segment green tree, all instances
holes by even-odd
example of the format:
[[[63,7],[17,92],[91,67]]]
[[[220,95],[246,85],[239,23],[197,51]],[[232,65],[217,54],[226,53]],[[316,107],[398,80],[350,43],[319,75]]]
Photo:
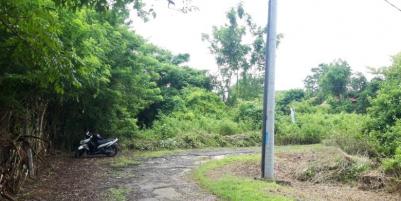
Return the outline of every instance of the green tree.
[[[347,87],[350,82],[351,70],[351,69],[347,62],[340,60],[338,60],[328,65],[327,70],[322,76],[319,80],[319,87],[325,96],[330,95],[340,98],[344,97],[347,93]]]
[[[304,83],[306,90],[306,92],[309,97],[313,97],[317,95],[320,89],[319,87],[319,83],[321,79],[322,75],[326,73],[328,69],[328,65],[326,64],[319,64],[319,66],[311,69],[312,73],[312,75],[309,75],[305,78]]]
[[[379,86],[379,90],[376,97],[371,102],[372,106],[368,109],[368,113],[371,118],[368,126],[368,130],[371,136],[374,136],[379,142],[380,151],[384,154],[390,156],[394,154],[396,149],[401,145],[400,141],[401,139],[400,131],[401,105],[400,106],[401,98],[401,54],[398,54],[393,57],[393,64],[384,71],[384,81],[380,78],[376,79],[376,83],[372,88]]]
[[[282,113],[287,115],[290,114],[290,103],[294,102],[298,102],[302,101],[305,97],[305,93],[303,89],[289,89],[291,90],[284,91],[280,93],[278,93],[277,98],[276,107],[276,111],[282,112]]]
[[[399,104],[401,100],[401,88],[399,87],[401,84],[401,53],[393,57],[393,64],[389,67],[385,73],[385,80],[381,82],[379,91],[376,98],[372,100],[372,106],[369,110],[369,115],[373,117],[374,120],[372,125],[374,130],[385,131],[389,128],[393,126],[397,120],[401,118],[401,104]]]
[[[211,53],[215,55],[216,61],[219,67],[220,78],[222,83],[221,92],[224,101],[229,101],[231,93],[232,77],[236,75],[236,82],[237,88],[236,92],[238,96],[242,90],[239,82],[241,73],[245,83],[247,79],[249,71],[260,71],[263,65],[264,57],[263,58],[264,48],[264,38],[263,36],[265,32],[262,28],[253,23],[251,16],[247,13],[245,11],[241,3],[235,8],[231,8],[229,12],[226,15],[228,23],[223,26],[217,27],[213,27],[213,31],[212,36],[205,34],[202,35],[202,39],[209,42]],[[253,42],[249,44],[244,42],[244,36],[253,36]]]
[[[380,88],[380,86],[383,81],[384,80],[380,77],[374,77],[368,82],[366,87],[365,88],[362,92],[358,94],[357,103],[355,111],[359,113],[367,113],[367,109],[371,106],[371,103],[374,98],[376,98],[378,92]]]
[[[365,90],[368,85],[368,82],[366,78],[362,73],[358,72],[358,73],[353,74],[350,81],[350,94],[358,94]]]

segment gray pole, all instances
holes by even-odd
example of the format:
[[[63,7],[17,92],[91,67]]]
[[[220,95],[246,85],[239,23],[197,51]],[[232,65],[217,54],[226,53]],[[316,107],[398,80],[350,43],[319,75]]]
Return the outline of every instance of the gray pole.
[[[261,166],[262,178],[270,180],[274,180],[274,123],[275,93],[275,61],[276,55],[277,35],[276,31],[277,13],[277,0],[269,0],[268,23],[268,29],[266,45],[267,46],[266,51],[265,60],[266,58],[265,67],[264,94],[263,113],[263,128],[262,133],[263,137],[262,148],[262,157]]]

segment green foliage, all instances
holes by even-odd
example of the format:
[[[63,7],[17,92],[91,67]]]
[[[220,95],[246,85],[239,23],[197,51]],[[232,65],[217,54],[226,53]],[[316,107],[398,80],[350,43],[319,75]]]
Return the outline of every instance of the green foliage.
[[[393,158],[384,160],[383,162],[383,166],[386,173],[387,174],[394,176],[398,178],[401,178],[401,147],[398,147]]]
[[[184,65],[191,59],[189,54],[175,55],[148,42],[130,30],[124,21],[128,15],[126,5],[131,2],[138,15],[145,19],[154,14],[154,10],[147,10],[142,0],[120,0],[111,2],[103,0],[87,1],[37,0],[0,1],[0,111],[13,115],[5,131],[10,139],[26,134],[27,130],[36,131],[59,148],[70,148],[82,137],[82,133],[87,130],[122,138],[134,148],[145,150],[185,148],[197,148],[211,146],[257,146],[261,140],[263,79],[262,75],[264,56],[264,29],[256,25],[241,4],[227,12],[227,24],[213,28],[213,33],[202,37],[208,42],[219,66],[219,75],[211,76],[205,71],[194,70]],[[276,139],[278,144],[308,144],[324,142],[340,147],[348,153],[364,155],[394,157],[385,161],[385,170],[399,176],[399,148],[401,144],[401,53],[393,58],[393,64],[385,72],[383,77],[377,76],[369,81],[360,73],[353,73],[347,62],[339,60],[313,68],[312,73],[305,80],[305,89],[293,89],[277,93],[276,112]],[[296,124],[290,120],[290,107],[296,109]],[[233,86],[233,76],[238,80]],[[28,128],[27,123],[35,126]]]
[[[142,127],[150,127],[160,114],[168,115],[175,110],[179,110],[185,108],[185,101],[181,95],[184,91],[185,88],[195,87],[204,89],[205,90],[212,90],[212,85],[210,77],[207,76],[205,71],[200,71],[192,69],[188,67],[179,67],[172,65],[165,65],[156,69],[156,73],[161,76],[157,81],[157,85],[161,90],[162,100],[157,101],[145,108],[138,116],[139,122]],[[167,62],[171,59],[167,58]]]
[[[224,146],[253,146],[260,143],[260,133],[255,131],[247,122],[233,118],[237,116],[235,110],[225,105],[219,97],[215,93],[199,88],[188,87],[181,90],[179,94],[173,98],[177,100],[181,100],[180,107],[176,107],[171,113],[167,115],[163,114],[153,123],[152,127],[141,133],[136,139],[132,141],[134,148],[144,150],[164,149],[185,148],[217,147]]]
[[[368,127],[368,132],[377,139],[380,144],[380,150],[382,154],[389,156],[394,155],[396,148],[400,145],[401,139],[400,130],[401,132],[401,121],[399,120],[401,117],[401,105],[400,107],[401,91],[400,87],[401,81],[400,77],[401,75],[401,53],[393,57],[393,65],[387,69],[385,73],[385,77],[384,81],[380,81],[380,88],[375,99],[372,100],[372,107],[368,108],[368,113],[371,117]]]
[[[232,8],[225,14],[228,21],[227,24],[218,27],[214,26],[212,36],[205,34],[202,35],[202,39],[210,44],[210,52],[215,55],[216,62],[219,67],[219,76],[217,80],[220,86],[219,89],[224,101],[233,101],[231,96],[232,91],[231,86],[232,77],[236,75],[236,83],[237,87],[236,92],[237,97],[241,97],[240,94],[245,89],[240,89],[240,73],[242,74],[242,78],[245,83],[248,83],[249,72],[254,71],[258,72],[263,68],[264,54],[264,38],[265,30],[254,23],[251,16],[245,11],[242,4],[239,4],[236,8]],[[253,42],[251,44],[247,44],[244,40],[245,36],[252,37]]]
[[[238,113],[235,119],[238,122],[240,122],[248,126],[248,129],[253,130],[260,130],[262,126],[262,113],[263,113],[262,109],[262,104],[258,101],[243,101],[238,104]]]
[[[353,114],[324,114],[320,113],[304,114],[298,113],[297,118],[297,124],[293,124],[290,120],[290,117],[286,116],[279,117],[276,124],[277,143],[282,144],[307,144],[320,143],[322,140],[330,138],[334,136],[351,136],[355,137],[360,135],[363,131],[366,120],[364,116]]]
[[[317,96],[317,95],[325,97],[330,96],[334,96],[338,98],[341,96],[345,96],[347,92],[347,87],[350,83],[351,79],[351,69],[347,62],[342,60],[337,60],[329,64],[321,64],[316,68],[312,68],[312,75],[307,76],[304,81],[306,90],[309,96]],[[354,79],[354,83],[355,88],[358,83]]]
[[[333,113],[337,113],[346,112],[350,113],[353,112],[354,108],[354,105],[351,99],[345,98],[347,99],[333,97],[330,97],[326,98],[327,105],[328,104],[329,104],[331,109],[330,112]]]
[[[317,96],[320,89],[319,88],[319,83],[321,78],[327,71],[327,64],[320,64],[319,66],[311,69],[312,73],[312,75],[309,75],[305,78],[304,83],[308,96],[312,97]]]
[[[366,78],[361,72],[357,73],[352,76],[350,81],[351,91],[350,93],[357,94],[363,92],[366,88],[368,84],[368,82]]]
[[[194,119],[182,119],[176,116],[166,116],[155,122],[154,126],[152,128],[145,131],[137,138],[132,141],[134,148],[142,150],[172,149],[181,148],[200,148],[205,147],[244,146],[253,146],[260,143],[260,134],[252,132],[243,134],[240,134],[241,128],[233,122],[228,120],[222,120],[212,119],[209,117],[191,117]]]
[[[347,87],[350,81],[351,71],[351,69],[347,62],[339,60],[334,62],[330,64],[326,67],[326,71],[319,79],[319,87],[324,95],[331,95],[336,97],[340,97],[345,95],[347,91]]]
[[[376,138],[380,144],[380,146],[379,151],[383,154],[387,156],[391,156],[395,154],[396,149],[400,146],[401,146],[401,120],[397,120],[394,126],[393,126],[386,131],[384,132],[376,131],[372,131],[371,130],[370,135]]]
[[[333,110],[332,109],[331,105],[327,104],[328,103],[323,103],[319,105],[316,105],[316,100],[315,98],[311,98],[300,102],[294,102],[290,105],[295,109],[297,113],[329,113]]]
[[[103,196],[104,196],[106,201],[126,201],[127,199],[127,195],[129,191],[129,189],[125,188],[111,188],[106,191],[108,192],[105,192]]]
[[[218,129],[218,133],[221,135],[231,135],[238,134],[239,129],[237,124],[235,122],[228,120],[224,120],[219,124]]]
[[[330,145],[335,146],[340,148],[344,151],[349,154],[356,155],[373,157],[377,157],[379,155],[378,151],[379,147],[375,139],[371,137],[367,136],[362,133],[362,131],[360,131],[356,133],[349,133],[351,134],[346,133],[334,134],[323,141],[326,145]]]
[[[171,86],[179,90],[185,87],[194,86],[211,89],[210,81],[205,72],[177,66],[189,60],[189,54],[172,55],[169,51],[161,49],[149,43],[128,29],[124,22],[126,15],[125,4],[132,2],[135,10],[139,13],[143,11],[143,2],[134,0],[108,2],[104,1],[81,1],[19,0],[15,1],[1,1],[0,6],[0,63],[1,67],[0,72],[0,109],[18,115],[15,119],[24,119],[25,113],[41,120],[40,114],[33,114],[38,107],[44,105],[43,127],[48,128],[44,132],[58,148],[71,148],[87,129],[107,136],[110,135],[129,138],[139,134],[138,117],[144,110],[152,105],[160,105],[149,121],[150,123],[158,113],[158,109],[179,107],[179,100],[176,106],[168,106],[176,100],[169,99],[171,94],[178,93],[168,89]],[[21,135],[22,129],[15,129],[12,136]],[[15,127],[23,127],[23,121],[18,120]],[[168,104],[161,104],[165,99]],[[35,130],[43,131],[41,127]],[[104,6],[104,10],[98,6]]]
[[[219,97],[215,94],[199,88],[188,88],[184,90],[183,91],[183,98],[186,104],[186,108],[196,113],[203,114],[221,114],[225,111],[224,110],[226,107]]]
[[[284,114],[290,114],[290,103],[295,102],[300,102],[304,99],[305,95],[305,94],[304,90],[300,89],[289,89],[291,90],[284,91],[280,93],[277,93],[276,102],[276,111],[281,112]]]
[[[399,104],[399,100],[401,96],[401,90],[399,86],[400,83],[400,79],[387,78],[383,83],[378,93],[377,97],[373,101],[372,106],[369,111],[369,114],[373,117],[375,117],[374,121],[372,124],[375,130],[385,131],[396,123],[396,122],[401,116],[401,105]],[[390,71],[399,71],[401,68],[395,65]]]
[[[312,69],[312,75],[307,76],[304,82],[306,90],[306,97],[313,100],[315,106],[324,103],[328,103],[331,107],[331,113],[348,112],[366,113],[367,109],[370,105],[370,99],[375,97],[381,80],[381,78],[377,77],[373,78],[369,83],[363,74],[359,72],[352,74],[351,69],[347,62],[342,60],[335,60],[334,62],[327,64],[321,64],[317,67]]]

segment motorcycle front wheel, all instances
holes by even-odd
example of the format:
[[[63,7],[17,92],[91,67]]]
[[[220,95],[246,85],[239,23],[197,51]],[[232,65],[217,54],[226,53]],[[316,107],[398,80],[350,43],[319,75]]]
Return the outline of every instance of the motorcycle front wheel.
[[[118,149],[116,145],[113,145],[109,147],[106,154],[107,156],[112,157],[116,156],[118,152]]]
[[[79,158],[84,154],[85,150],[81,149],[83,150],[76,150],[75,152],[75,156],[74,154],[75,158]]]

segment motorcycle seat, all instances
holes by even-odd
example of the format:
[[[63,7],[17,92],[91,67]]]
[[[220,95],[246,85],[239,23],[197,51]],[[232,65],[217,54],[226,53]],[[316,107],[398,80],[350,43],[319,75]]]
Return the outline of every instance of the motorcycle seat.
[[[107,143],[111,141],[116,140],[114,139],[108,138],[110,139],[101,139],[96,142],[99,144],[99,145]]]

